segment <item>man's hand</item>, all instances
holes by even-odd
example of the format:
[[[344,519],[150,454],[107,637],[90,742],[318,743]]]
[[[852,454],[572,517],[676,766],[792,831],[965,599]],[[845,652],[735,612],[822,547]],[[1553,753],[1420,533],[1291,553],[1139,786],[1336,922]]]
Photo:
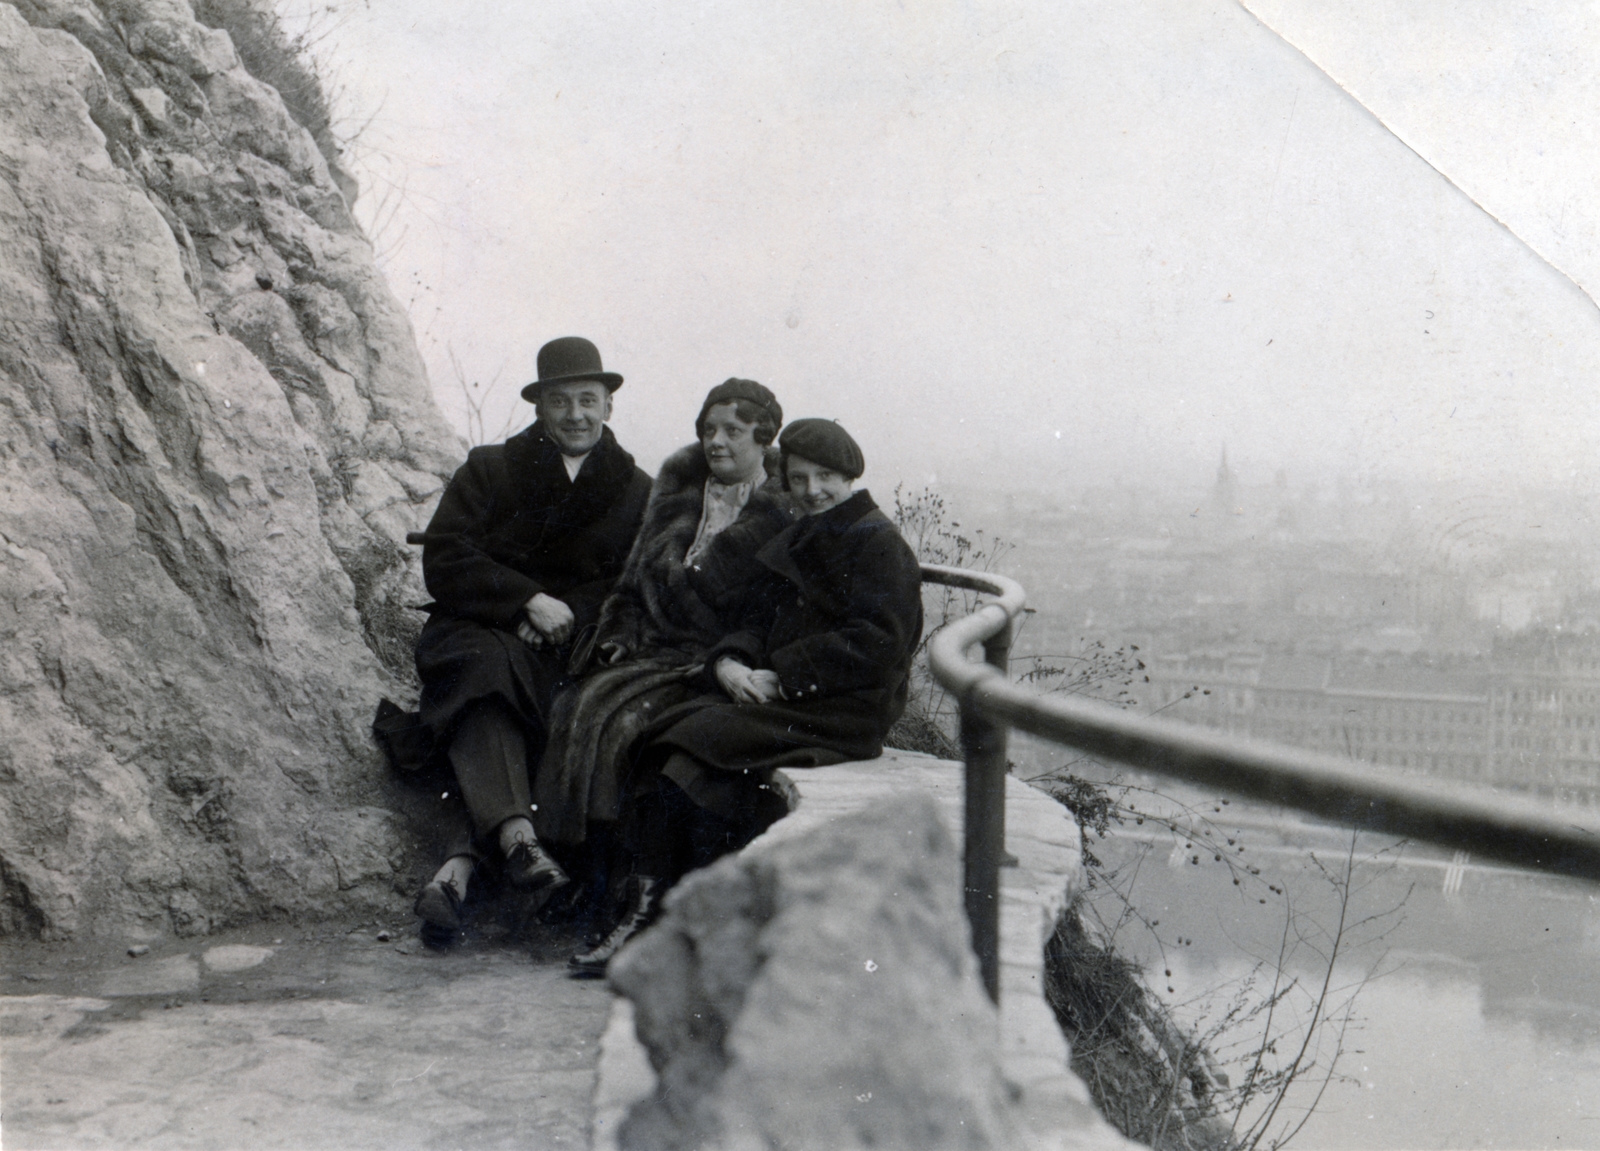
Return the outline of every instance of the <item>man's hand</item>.
[[[752,703],[767,703],[778,697],[778,678],[775,672],[766,669],[755,671],[731,656],[725,656],[716,663],[715,674],[720,686],[735,702]]]
[[[542,592],[535,595],[522,608],[534,630],[546,641],[554,645],[564,643],[570,636],[574,622],[574,614],[565,603]]]
[[[536,629],[525,619],[517,623],[516,632],[517,637],[531,647],[537,648],[542,646],[545,641]]]

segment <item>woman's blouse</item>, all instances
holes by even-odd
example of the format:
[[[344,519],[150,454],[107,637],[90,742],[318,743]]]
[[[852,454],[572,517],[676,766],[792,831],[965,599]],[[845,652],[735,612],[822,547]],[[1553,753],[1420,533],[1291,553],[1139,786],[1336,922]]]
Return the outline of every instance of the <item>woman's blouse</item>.
[[[736,520],[748,502],[756,484],[752,482],[725,484],[713,478],[706,479],[702,504],[702,513],[695,538],[686,552],[684,563],[686,567],[693,567],[710,545],[713,539]]]

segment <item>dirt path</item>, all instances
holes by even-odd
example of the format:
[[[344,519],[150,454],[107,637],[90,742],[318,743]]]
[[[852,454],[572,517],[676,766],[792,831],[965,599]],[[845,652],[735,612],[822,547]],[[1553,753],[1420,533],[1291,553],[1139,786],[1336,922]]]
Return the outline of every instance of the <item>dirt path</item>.
[[[154,1148],[587,1148],[598,1041],[612,1001],[605,983],[570,981],[563,970],[574,936],[541,926],[519,936],[473,937],[445,955],[421,948],[409,922],[295,930],[270,926],[154,947],[147,955],[6,943],[0,982],[0,1136],[6,1149]]]

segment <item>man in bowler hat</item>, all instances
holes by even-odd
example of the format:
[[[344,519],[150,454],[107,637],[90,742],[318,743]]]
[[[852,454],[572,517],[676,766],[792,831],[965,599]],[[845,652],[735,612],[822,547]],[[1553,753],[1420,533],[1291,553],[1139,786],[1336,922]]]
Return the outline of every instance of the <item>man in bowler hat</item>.
[[[536,357],[538,378],[521,395],[535,406],[536,422],[502,444],[474,448],[449,484],[424,536],[423,579],[435,601],[417,644],[416,663],[422,681],[421,718],[448,759],[471,829],[460,828],[445,863],[416,900],[426,940],[441,945],[455,938],[469,881],[478,862],[497,859],[505,881],[540,904],[569,881],[563,870],[541,847],[533,828],[530,776],[544,747],[549,703],[566,680],[570,655],[592,627],[638,532],[651,482],[606,426],[622,376],[604,370],[597,347],[577,336],[545,343]]]

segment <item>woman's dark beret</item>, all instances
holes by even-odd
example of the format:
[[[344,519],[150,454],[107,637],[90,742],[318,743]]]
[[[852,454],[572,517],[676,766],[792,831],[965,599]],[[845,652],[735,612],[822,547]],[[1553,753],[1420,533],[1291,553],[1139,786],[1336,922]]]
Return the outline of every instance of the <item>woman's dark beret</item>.
[[[698,431],[712,407],[720,404],[744,401],[757,405],[770,416],[773,427],[781,427],[783,420],[782,408],[774,394],[762,384],[753,380],[730,378],[709,391],[695,425]]]
[[[836,422],[819,418],[806,418],[791,422],[779,435],[779,446],[786,455],[800,456],[837,472],[849,479],[857,479],[864,472],[864,459],[860,448],[854,439]]]

